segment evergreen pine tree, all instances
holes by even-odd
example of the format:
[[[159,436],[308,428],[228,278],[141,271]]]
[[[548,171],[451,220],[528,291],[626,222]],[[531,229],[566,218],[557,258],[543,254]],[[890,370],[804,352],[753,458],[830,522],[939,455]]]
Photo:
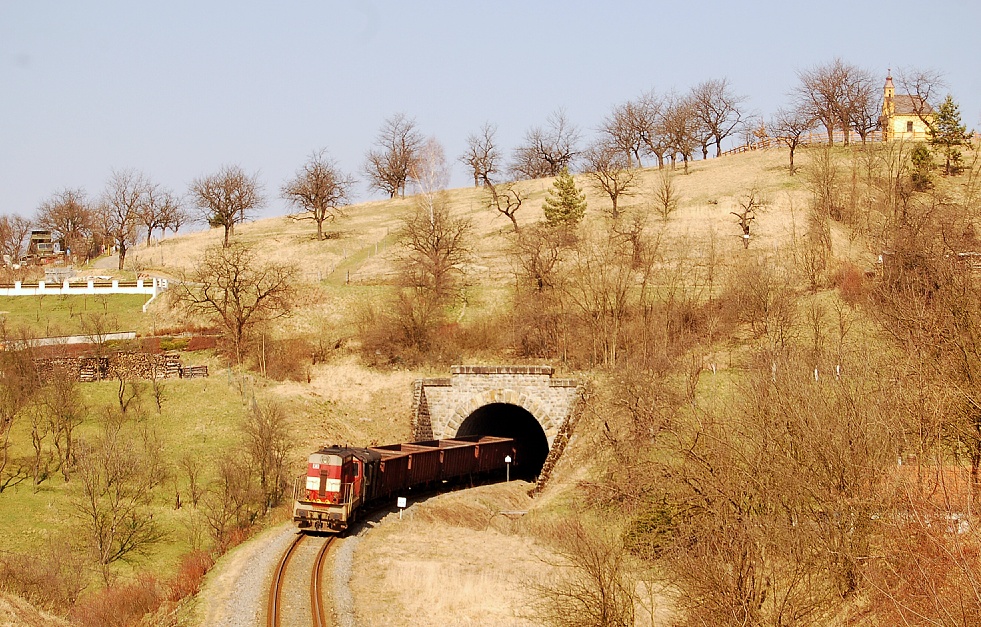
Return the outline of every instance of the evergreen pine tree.
[[[960,146],[968,146],[968,136],[966,130],[966,126],[961,123],[961,116],[958,105],[954,101],[949,94],[940,106],[934,121],[929,130],[930,143],[936,152],[943,156],[945,162],[944,175],[952,175],[961,169],[961,157]]]
[[[587,206],[585,196],[581,188],[576,187],[575,181],[567,169],[564,169],[556,178],[544,202],[543,208],[546,221],[549,226],[574,226],[582,220]]]

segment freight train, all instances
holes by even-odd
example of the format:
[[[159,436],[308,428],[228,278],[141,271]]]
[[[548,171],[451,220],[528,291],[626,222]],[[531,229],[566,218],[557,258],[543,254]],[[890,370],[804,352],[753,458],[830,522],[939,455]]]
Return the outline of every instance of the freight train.
[[[301,530],[342,533],[369,507],[400,496],[407,496],[410,491],[430,489],[470,479],[481,479],[504,473],[517,463],[515,441],[510,438],[487,436],[467,436],[453,439],[424,441],[362,448],[334,446],[324,447],[309,456],[306,473],[297,478],[294,488],[293,520]]]

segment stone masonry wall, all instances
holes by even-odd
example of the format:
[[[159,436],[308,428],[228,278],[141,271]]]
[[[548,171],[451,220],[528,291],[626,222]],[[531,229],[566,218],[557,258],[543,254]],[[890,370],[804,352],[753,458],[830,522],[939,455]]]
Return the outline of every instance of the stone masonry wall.
[[[550,447],[554,443],[563,425],[572,412],[578,397],[578,382],[568,379],[553,379],[554,368],[547,366],[452,366],[450,378],[426,379],[416,381],[413,420],[414,435],[420,439],[439,439],[453,437],[464,420],[476,409],[491,403],[508,403],[522,407],[534,416],[542,426]]]

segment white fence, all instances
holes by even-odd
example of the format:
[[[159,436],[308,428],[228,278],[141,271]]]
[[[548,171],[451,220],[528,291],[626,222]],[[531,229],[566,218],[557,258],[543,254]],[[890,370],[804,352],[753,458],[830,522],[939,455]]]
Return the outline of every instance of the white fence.
[[[121,281],[117,280],[105,281],[90,279],[86,282],[71,282],[67,280],[60,283],[40,281],[36,283],[24,283],[17,280],[13,285],[7,284],[0,284],[0,296],[76,295],[97,294],[143,294],[155,297],[168,287],[168,280],[154,277],[150,279],[139,279],[135,281]]]

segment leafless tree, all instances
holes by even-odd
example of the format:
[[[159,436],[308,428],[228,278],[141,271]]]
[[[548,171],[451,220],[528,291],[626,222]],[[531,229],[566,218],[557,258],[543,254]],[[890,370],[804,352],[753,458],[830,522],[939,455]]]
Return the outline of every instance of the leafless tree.
[[[227,248],[230,244],[230,236],[233,235],[235,225],[244,222],[252,217],[251,213],[263,204],[262,188],[258,178],[258,174],[248,175],[239,165],[223,166],[216,174],[196,179],[191,183],[189,190],[194,204],[198,209],[201,217],[211,228],[222,227],[224,231],[223,244]]]
[[[77,462],[75,476],[73,502],[75,515],[80,519],[89,544],[102,571],[106,585],[110,580],[110,565],[117,561],[128,559],[135,555],[143,555],[162,538],[163,534],[150,509],[154,488],[162,482],[166,476],[154,449],[158,444],[147,434],[134,433],[132,424],[127,424],[108,410],[103,427],[97,436],[79,442],[76,449]]]
[[[685,174],[687,174],[689,161],[693,158],[694,151],[699,142],[701,128],[698,120],[694,113],[694,108],[689,98],[677,96],[672,96],[665,106],[661,121],[662,126],[671,159],[673,165],[678,154],[683,160]]]
[[[436,137],[430,137],[421,143],[416,156],[409,171],[409,180],[412,184],[415,193],[430,197],[440,193],[445,189],[449,181],[450,171],[447,163],[443,146]]]
[[[336,162],[330,158],[325,148],[312,155],[291,180],[284,184],[281,191],[282,197],[293,207],[302,213],[291,215],[294,220],[311,220],[317,224],[317,240],[323,239],[323,228],[324,224],[343,216],[343,207],[348,203],[355,180],[342,172]]]
[[[150,202],[154,186],[145,175],[134,170],[113,171],[108,182],[98,211],[99,215],[98,223],[106,238],[115,244],[118,254],[118,269],[123,270],[128,247],[135,243],[139,235],[141,226],[141,216]]]
[[[652,189],[652,203],[655,209],[664,221],[667,221],[669,217],[677,208],[679,201],[679,193],[675,183],[673,173],[661,170],[655,180]]]
[[[751,232],[751,226],[757,217],[757,212],[766,206],[766,200],[762,193],[759,189],[754,187],[737,201],[739,206],[739,211],[732,211],[731,214],[735,216],[742,232],[742,240],[745,248],[749,247]]]
[[[227,246],[214,246],[207,249],[203,260],[174,290],[178,303],[190,312],[202,314],[220,327],[233,346],[237,362],[241,364],[244,348],[258,324],[290,315],[295,302],[297,271],[293,265],[260,262],[253,248],[247,244],[234,242]]]
[[[228,450],[218,461],[217,468],[218,477],[210,486],[203,498],[203,512],[216,545],[216,550],[220,553],[228,549],[231,536],[236,529],[248,528],[263,511],[261,494],[255,484],[253,475],[249,466],[248,453],[237,447]]]
[[[533,605],[536,615],[543,624],[556,627],[629,627],[634,625],[634,602],[633,582],[627,575],[627,554],[621,543],[585,527],[577,517],[571,521],[558,524],[555,529],[548,530],[553,548],[560,561],[548,562],[556,574],[537,587],[536,601]]]
[[[467,150],[458,160],[465,164],[473,173],[475,187],[493,185],[492,177],[499,172],[501,156],[496,140],[497,126],[488,122],[483,124],[478,132],[470,134],[467,139]]]
[[[913,113],[929,128],[933,128],[933,118],[932,114],[936,109],[942,97],[941,93],[947,86],[942,72],[936,70],[915,68],[910,68],[902,68],[897,71],[897,80],[899,91],[905,93]]]
[[[48,423],[48,429],[52,435],[57,459],[57,466],[66,482],[70,480],[75,452],[75,429],[82,424],[87,410],[81,395],[78,382],[66,372],[56,370],[56,374],[47,381],[40,392],[40,403]]]
[[[579,144],[581,137],[578,127],[571,123],[563,110],[559,109],[548,116],[547,127],[534,127],[526,133],[522,144],[514,150],[510,171],[515,178],[533,179],[556,176],[564,169],[572,169],[579,154]]]
[[[642,95],[636,102],[633,112],[633,123],[637,133],[644,145],[645,152],[656,157],[659,169],[663,168],[665,156],[669,150],[669,138],[666,132],[664,121],[665,108],[667,104],[664,99],[657,96],[655,92],[651,90]]]
[[[22,350],[9,350],[0,352],[0,371],[3,375],[0,385],[0,494],[8,488],[21,482],[28,477],[28,464],[17,457],[11,440],[15,423],[21,418],[32,403],[40,384],[38,376],[33,360],[33,352],[29,346]]]
[[[204,465],[200,457],[192,452],[186,451],[177,461],[179,469],[182,470],[187,477],[189,494],[192,506],[197,507],[202,495],[202,490],[201,479],[204,469]]]
[[[444,195],[438,195],[434,203],[425,205],[418,204],[404,220],[398,237],[406,250],[402,262],[403,283],[432,295],[437,302],[444,303],[456,295],[461,286],[461,279],[463,275],[463,264],[469,259],[472,228],[470,220],[452,215]]]
[[[148,189],[147,200],[139,212],[139,220],[146,232],[146,247],[150,246],[153,232],[159,229],[162,237],[166,229],[172,229],[176,232],[185,220],[184,211],[180,198],[171,191],[152,184]]]
[[[798,108],[787,109],[781,108],[775,114],[769,125],[770,131],[779,142],[787,146],[790,152],[790,174],[794,175],[796,171],[794,160],[796,149],[802,144],[804,133],[809,133],[814,126],[814,118],[805,110]]]
[[[613,110],[602,123],[600,130],[606,137],[608,144],[617,148],[626,159],[628,167],[638,167],[642,165],[641,156],[645,151],[645,137],[649,136],[656,122],[656,114],[652,120],[646,103],[643,98],[636,101],[631,101],[615,106]]]
[[[848,143],[851,128],[861,128],[867,133],[870,116],[875,119],[875,85],[870,73],[866,70],[836,58],[832,62],[798,72],[799,85],[794,90],[797,107],[822,123],[827,131],[829,143],[834,143],[834,131],[839,128],[844,134],[844,143]]]
[[[60,241],[62,248],[73,256],[88,252],[84,243],[91,235],[93,227],[93,209],[86,197],[84,190],[80,189],[65,188],[51,196],[38,207],[35,219],[38,225],[55,233]]]
[[[27,238],[31,230],[31,224],[29,220],[19,215],[2,215],[0,219],[0,254],[9,256],[11,263],[18,263],[25,249]]]
[[[690,97],[693,114],[705,131],[707,136],[715,143],[717,157],[722,155],[721,144],[723,140],[733,134],[743,121],[745,114],[742,107],[747,98],[733,93],[727,79],[712,79],[701,83],[692,89]]]
[[[527,198],[527,194],[519,189],[514,181],[495,185],[486,183],[485,188],[487,191],[487,206],[497,211],[511,221],[515,233],[519,233],[519,227],[516,217],[516,213]]]
[[[258,475],[260,492],[262,492],[265,512],[279,504],[287,488],[288,472],[287,459],[291,449],[291,443],[287,413],[282,407],[275,405],[264,406],[254,405],[249,414],[244,425],[244,431],[246,438],[246,445],[254,470]]]
[[[871,72],[865,68],[852,67],[848,73],[844,87],[844,105],[839,115],[845,136],[845,144],[849,143],[848,139],[849,131],[855,131],[864,144],[870,133],[879,127],[881,112],[881,93]]]
[[[610,197],[612,205],[610,216],[615,220],[619,218],[620,212],[618,204],[621,198],[631,196],[636,193],[638,181],[638,170],[631,167],[630,157],[619,148],[608,143],[601,141],[591,145],[584,153],[584,166],[587,179],[594,188]]]
[[[423,140],[416,126],[416,122],[402,113],[398,113],[384,121],[375,142],[375,148],[367,152],[363,169],[368,179],[369,187],[386,193],[392,198],[405,195],[405,187]]]

